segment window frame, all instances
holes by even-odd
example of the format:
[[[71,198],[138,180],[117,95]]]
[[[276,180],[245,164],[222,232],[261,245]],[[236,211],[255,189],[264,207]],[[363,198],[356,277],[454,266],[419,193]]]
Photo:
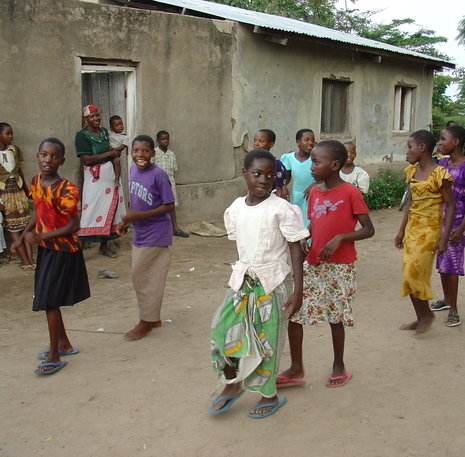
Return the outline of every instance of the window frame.
[[[393,112],[393,118],[392,131],[395,133],[404,134],[412,131],[414,126],[414,120],[416,87],[417,86],[403,83],[397,83],[394,87]]]
[[[348,77],[339,78],[329,77],[322,77],[321,94],[321,100],[320,107],[321,111],[320,120],[320,132],[323,137],[332,137],[336,135],[339,137],[349,135],[351,124],[351,116],[353,83]],[[345,109],[342,129],[334,129],[334,124],[337,122],[333,115],[336,105],[344,102]],[[345,87],[344,100],[334,100],[334,97],[338,96],[336,92],[338,87]],[[331,85],[327,90],[325,85]],[[329,129],[326,127],[329,123]]]

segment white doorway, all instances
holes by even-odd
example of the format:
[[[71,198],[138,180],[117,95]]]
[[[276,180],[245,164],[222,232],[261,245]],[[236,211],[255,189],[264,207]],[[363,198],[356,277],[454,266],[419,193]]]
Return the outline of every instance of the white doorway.
[[[102,118],[102,127],[109,129],[109,118],[113,115],[118,115],[122,117],[125,125],[125,132],[131,141],[135,134],[136,128],[136,77],[135,68],[131,67],[112,65],[100,64],[81,64],[82,106],[90,104],[97,106],[100,110]],[[128,167],[130,163],[130,154],[128,154],[126,160],[122,160],[122,177],[124,193],[128,197]]]

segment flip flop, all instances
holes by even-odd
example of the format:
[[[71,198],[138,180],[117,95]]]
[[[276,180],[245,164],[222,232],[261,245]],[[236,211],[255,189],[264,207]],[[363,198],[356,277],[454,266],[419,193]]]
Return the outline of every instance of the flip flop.
[[[325,385],[329,388],[334,388],[341,387],[348,383],[352,376],[352,372],[346,372],[346,374],[341,376],[333,377],[329,376],[328,381]],[[333,384],[330,382],[337,381],[339,380],[343,380],[343,383]]]
[[[174,236],[185,238],[189,237],[189,233],[186,232],[180,229],[179,229],[173,233],[173,237]]]
[[[99,270],[97,276],[97,278],[102,279],[114,279],[119,277],[119,276],[116,272],[109,270]]]
[[[258,419],[267,417],[275,413],[280,407],[284,405],[287,401],[286,397],[282,396],[278,396],[278,402],[272,402],[264,404],[262,404],[256,403],[255,408],[255,409],[259,409],[271,407],[272,408],[270,411],[263,413],[248,413],[248,417]]]
[[[276,385],[277,388],[294,387],[301,386],[305,385],[306,381],[303,379],[292,378],[281,375],[278,375],[276,379],[277,380]]]
[[[244,391],[245,390],[241,390],[241,392],[235,395],[233,395],[221,396],[214,400],[211,407],[207,410],[210,415],[218,415],[224,413],[229,410],[233,403],[243,395]],[[226,402],[221,408],[217,410],[213,409],[214,406],[223,401],[227,401]]]
[[[72,350],[68,352],[63,351],[59,350],[58,352],[60,356],[67,356],[74,355],[79,353],[79,349],[77,348],[72,348]],[[46,360],[48,357],[48,353],[50,352],[50,348],[47,348],[47,349],[40,353],[39,353],[36,355],[37,359],[42,360]]]
[[[67,365],[67,361],[63,360],[58,363],[49,362],[47,363],[45,362],[41,362],[38,367],[34,370],[34,373],[40,375],[49,375],[54,373],[60,370],[65,366]],[[49,367],[49,366],[53,367],[52,369],[48,370],[39,370],[40,367]]]
[[[104,256],[106,256],[112,258],[117,258],[118,256],[115,250],[112,249],[107,247],[106,249],[99,251],[100,254]]]

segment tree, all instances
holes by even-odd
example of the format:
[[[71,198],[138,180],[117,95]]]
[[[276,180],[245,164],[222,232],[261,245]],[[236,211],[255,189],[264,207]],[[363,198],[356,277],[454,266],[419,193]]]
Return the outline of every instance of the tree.
[[[457,37],[458,43],[464,46],[465,46],[465,15],[461,20],[458,25],[458,31],[459,33]]]

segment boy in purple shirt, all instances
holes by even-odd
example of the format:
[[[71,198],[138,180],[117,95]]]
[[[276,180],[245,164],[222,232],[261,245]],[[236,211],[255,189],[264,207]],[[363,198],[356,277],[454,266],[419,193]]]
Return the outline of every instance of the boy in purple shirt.
[[[160,315],[167,274],[171,256],[169,247],[172,243],[172,225],[169,213],[173,210],[175,200],[168,176],[161,168],[151,163],[150,159],[155,155],[154,141],[150,136],[140,135],[133,140],[131,153],[134,163],[130,169],[129,184],[130,208],[117,228],[117,233],[122,234],[132,222],[134,230],[131,274],[138,304],[140,321],[134,328],[126,333],[125,337],[131,340],[137,340],[147,335],[155,327],[161,327]]]

